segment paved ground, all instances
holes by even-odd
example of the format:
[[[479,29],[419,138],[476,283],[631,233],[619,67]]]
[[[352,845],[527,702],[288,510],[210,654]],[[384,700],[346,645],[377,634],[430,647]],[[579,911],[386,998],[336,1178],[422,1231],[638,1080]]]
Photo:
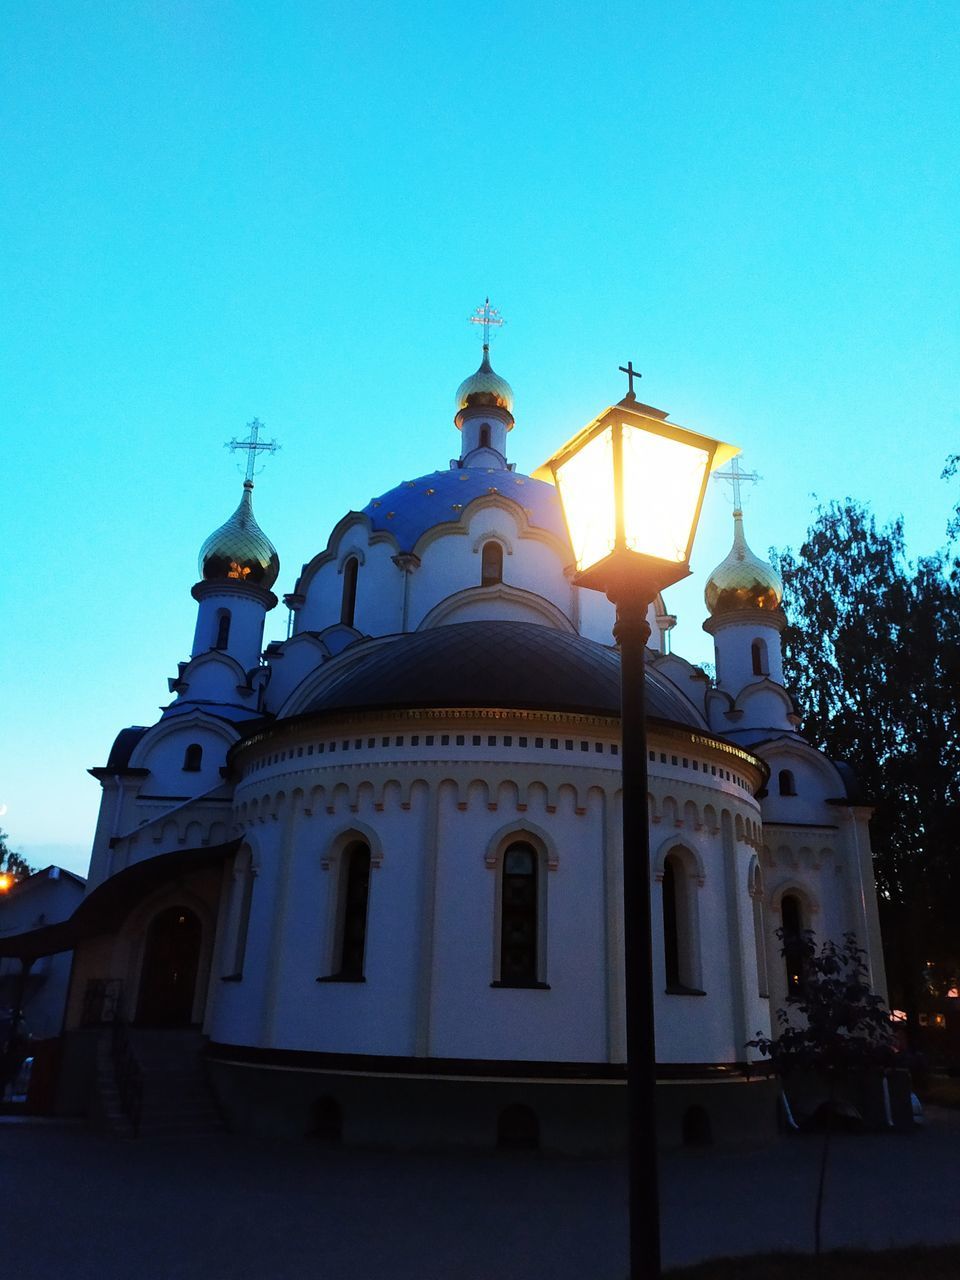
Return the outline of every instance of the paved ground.
[[[625,1273],[625,1178],[621,1162],[501,1155],[421,1155],[325,1150],[238,1138],[121,1141],[75,1125],[0,1120],[0,1275],[21,1280],[423,1280],[621,1280]],[[689,1151],[665,1154],[662,1164],[663,1236],[667,1266],[723,1254],[811,1248],[812,1215],[819,1150],[818,1139],[792,1138],[763,1148]],[[836,1138],[828,1177],[824,1247],[960,1242],[960,1112],[940,1112],[915,1134]]]

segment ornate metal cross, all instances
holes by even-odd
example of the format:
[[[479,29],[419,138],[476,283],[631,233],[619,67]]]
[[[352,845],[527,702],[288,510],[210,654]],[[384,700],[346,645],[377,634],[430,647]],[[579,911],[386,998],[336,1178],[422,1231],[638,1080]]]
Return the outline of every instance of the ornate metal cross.
[[[735,456],[730,463],[729,471],[718,471],[714,473],[713,479],[730,483],[733,491],[734,511],[742,514],[741,495],[741,482],[756,483],[761,479],[757,472],[741,472],[739,456]]]
[[[247,455],[245,470],[245,482],[251,483],[256,469],[256,458],[259,453],[276,453],[281,447],[275,439],[268,442],[259,440],[259,432],[264,429],[264,424],[256,418],[247,424],[250,434],[245,440],[239,440],[235,437],[224,446],[232,452],[246,451]]]
[[[500,328],[505,322],[496,308],[491,307],[489,297],[487,297],[483,305],[477,307],[472,315],[468,318],[468,322],[472,324],[481,325],[483,329],[483,345],[486,350],[489,346],[490,327]]]
[[[629,360],[626,366],[620,366],[618,370],[627,374],[629,382],[628,397],[635,397],[634,386],[634,378],[638,379],[642,377],[642,373],[635,370],[632,364],[632,360]]]

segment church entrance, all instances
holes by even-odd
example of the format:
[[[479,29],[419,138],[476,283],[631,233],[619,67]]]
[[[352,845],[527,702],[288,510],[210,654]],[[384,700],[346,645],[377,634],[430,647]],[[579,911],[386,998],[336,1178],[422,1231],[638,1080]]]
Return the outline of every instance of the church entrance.
[[[191,1025],[202,935],[201,922],[194,912],[183,906],[172,906],[160,912],[152,921],[148,930],[141,975],[136,1022],[142,1026],[167,1027],[185,1027]]]

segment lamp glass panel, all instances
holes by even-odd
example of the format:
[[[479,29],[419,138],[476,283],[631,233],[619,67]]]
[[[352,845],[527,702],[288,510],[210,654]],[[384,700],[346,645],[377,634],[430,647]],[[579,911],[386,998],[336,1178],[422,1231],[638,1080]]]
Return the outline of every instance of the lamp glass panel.
[[[616,535],[616,511],[615,507],[612,427],[608,427],[557,468],[556,478],[573,547],[577,569],[582,572],[614,551]]]
[[[624,424],[622,433],[624,525],[625,543],[629,550],[678,564],[686,559],[709,456],[705,449]]]

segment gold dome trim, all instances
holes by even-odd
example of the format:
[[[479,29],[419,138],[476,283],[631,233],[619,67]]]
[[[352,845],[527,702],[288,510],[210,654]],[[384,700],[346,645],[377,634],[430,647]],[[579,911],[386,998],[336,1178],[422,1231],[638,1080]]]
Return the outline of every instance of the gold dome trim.
[[[482,362],[477,371],[461,383],[456,392],[455,400],[458,411],[470,407],[497,407],[512,413],[514,399],[513,391],[509,383],[495,372],[489,362],[489,352],[485,346]]]
[[[742,511],[734,511],[734,540],[730,553],[709,575],[704,594],[706,606],[712,616],[733,611],[757,609],[769,612],[779,607],[783,597],[783,583],[773,567],[752,552],[746,542],[743,527]]]
[[[206,539],[200,551],[199,564],[201,578],[205,581],[230,581],[270,589],[277,580],[280,566],[277,551],[257,523],[252,508],[252,482],[245,480],[243,494],[236,510],[226,522]]]

